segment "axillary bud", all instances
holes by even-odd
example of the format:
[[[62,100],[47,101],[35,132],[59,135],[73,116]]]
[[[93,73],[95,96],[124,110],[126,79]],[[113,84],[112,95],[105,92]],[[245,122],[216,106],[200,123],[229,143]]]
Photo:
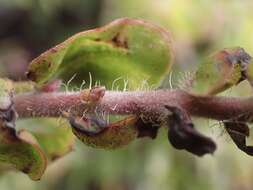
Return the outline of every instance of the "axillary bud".
[[[81,95],[81,99],[82,103],[96,103],[100,101],[103,97],[105,93],[106,88],[103,86],[96,86],[98,87],[93,87],[90,89],[86,89],[82,91]]]

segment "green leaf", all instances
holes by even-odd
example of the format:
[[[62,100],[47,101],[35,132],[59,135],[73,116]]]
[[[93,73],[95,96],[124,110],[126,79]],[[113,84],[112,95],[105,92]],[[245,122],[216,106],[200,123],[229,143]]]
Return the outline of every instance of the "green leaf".
[[[101,85],[105,85],[107,88],[111,88],[113,82],[117,79],[122,78],[117,84],[123,86],[123,79],[128,80],[128,88],[138,88],[143,80],[147,80],[149,85],[157,84],[170,69],[172,62],[172,57],[171,38],[169,33],[164,29],[142,20],[123,18],[115,21],[103,27],[79,33],[73,36],[62,43],[50,49],[32,61],[28,70],[28,77],[41,85],[52,79],[59,77],[68,80],[76,73],[75,82],[81,83],[84,79],[88,83],[90,73],[94,81],[99,81]]]
[[[250,56],[244,49],[239,47],[233,48],[227,48],[222,50],[215,53],[200,64],[197,70],[194,78],[193,87],[193,91],[199,93],[213,95],[222,92],[246,79],[246,71],[250,64],[251,60]]]
[[[18,122],[18,126],[23,129],[29,130],[36,138],[44,152],[49,162],[53,161],[65,155],[71,151],[72,151],[74,143],[75,143],[75,138],[70,127],[69,126],[68,122],[64,119],[56,120],[58,119],[48,118],[38,118],[34,119],[30,119],[19,121]]]
[[[33,180],[39,180],[44,172],[46,168],[47,163],[46,158],[41,149],[32,135],[26,131],[22,130],[16,134],[16,130],[8,127],[0,126],[0,127],[0,161],[7,163],[11,165],[17,169],[25,173]]]

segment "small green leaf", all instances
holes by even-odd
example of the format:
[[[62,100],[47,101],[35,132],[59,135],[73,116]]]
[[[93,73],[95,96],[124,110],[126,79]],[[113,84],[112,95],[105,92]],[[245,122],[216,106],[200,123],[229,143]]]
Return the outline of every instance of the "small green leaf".
[[[251,60],[250,56],[243,48],[237,47],[235,48],[230,48],[224,49],[215,53],[207,59],[200,64],[195,75],[193,86],[193,91],[199,93],[213,95],[222,92],[235,85],[236,85],[247,78],[246,73],[247,68],[250,64]]]
[[[29,67],[28,74],[29,79],[33,80],[41,85],[46,82],[60,76],[67,81],[76,73],[75,81],[81,83],[84,79],[87,83],[89,80],[89,73],[91,74],[93,81],[100,81],[100,85],[104,85],[108,88],[111,88],[113,82],[117,79],[122,78],[117,84],[122,87],[124,83],[123,79],[128,80],[128,88],[138,88],[143,80],[147,80],[149,85],[157,84],[170,69],[172,62],[171,36],[166,30],[142,20],[123,18],[115,21],[103,27],[79,33],[73,36],[62,43],[50,49],[32,61]]]

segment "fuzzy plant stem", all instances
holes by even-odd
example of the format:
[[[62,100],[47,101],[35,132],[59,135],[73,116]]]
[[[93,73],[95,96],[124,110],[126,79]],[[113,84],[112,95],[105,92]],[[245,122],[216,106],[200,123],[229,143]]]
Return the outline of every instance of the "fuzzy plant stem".
[[[235,118],[246,113],[249,116],[247,120],[250,121],[253,115],[253,98],[236,98],[230,97],[208,96],[198,96],[190,94],[181,90],[159,90],[155,91],[134,91],[124,92],[106,91],[104,96],[100,102],[96,105],[96,109],[110,114],[124,115],[135,114],[140,114],[152,116],[156,116],[164,105],[175,106],[180,107],[187,111],[190,115],[195,116],[220,120]],[[74,92],[70,93],[59,92],[55,93],[46,93],[28,94],[18,95],[14,97],[14,102],[15,108],[20,118],[41,117],[58,117],[62,116],[63,111],[75,113],[80,116],[87,110],[87,104],[81,100],[82,92]]]

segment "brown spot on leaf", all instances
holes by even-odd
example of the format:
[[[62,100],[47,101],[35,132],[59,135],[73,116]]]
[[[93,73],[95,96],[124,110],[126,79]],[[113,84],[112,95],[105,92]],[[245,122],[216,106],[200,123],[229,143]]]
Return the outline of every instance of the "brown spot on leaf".
[[[102,40],[99,38],[95,38],[97,39],[93,39],[98,42]]]
[[[55,161],[61,157],[61,155],[56,154],[52,154],[51,156],[51,160],[54,161]]]
[[[34,81],[36,81],[37,76],[36,78],[36,73],[32,71],[28,71],[27,73],[26,71],[26,77],[31,80]]]
[[[128,44],[127,39],[122,37],[120,34],[121,33],[117,33],[112,39],[111,41],[116,47],[120,47],[123,48],[128,49]]]
[[[20,141],[17,137],[16,132],[14,128],[11,128],[4,126],[1,125],[1,121],[0,123],[1,126],[0,131],[2,135],[3,137],[4,135],[4,139],[1,140],[5,143],[16,143]]]
[[[31,166],[33,165],[26,165],[21,171],[24,173],[28,174],[31,170]]]

